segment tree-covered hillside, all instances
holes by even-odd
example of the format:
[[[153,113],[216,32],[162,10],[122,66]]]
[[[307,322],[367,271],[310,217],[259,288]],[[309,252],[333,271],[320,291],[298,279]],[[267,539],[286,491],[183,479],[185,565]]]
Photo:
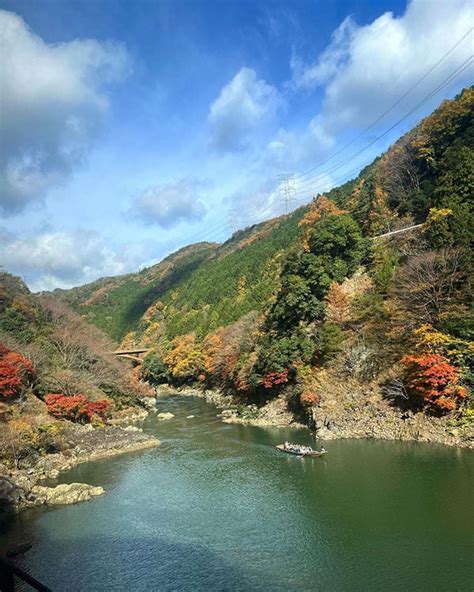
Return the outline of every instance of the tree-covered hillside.
[[[222,245],[201,243],[187,247],[171,255],[158,264],[134,274],[102,279],[90,284],[69,290],[56,290],[54,295],[59,295],[82,316],[97,325],[115,339],[120,340],[131,330],[139,330],[135,339],[140,339],[142,330],[149,324],[165,314],[167,319],[167,336],[171,337],[195,329],[203,336],[220,325],[232,322],[251,310],[260,310],[277,288],[280,262],[284,252],[295,240],[298,234],[298,223],[304,212],[302,208],[289,216],[268,221],[235,233],[232,238]],[[146,318],[140,323],[143,314]]]
[[[152,278],[150,270],[63,293],[63,297],[79,311],[117,337],[127,333],[123,342],[145,344],[153,350],[143,366],[143,375],[151,381],[198,382],[239,392],[243,400],[261,402],[287,392],[295,409],[308,410],[324,404],[324,384],[329,372],[337,381],[375,382],[380,397],[386,397],[395,404],[438,413],[469,411],[472,378],[473,322],[470,294],[474,180],[473,124],[474,90],[470,87],[452,101],[447,101],[352,180],[316,199],[306,208],[237,234],[223,246],[208,246],[183,273],[171,274],[169,282]],[[419,224],[415,230],[384,239],[373,238],[381,234]],[[125,307],[119,300],[135,285]]]
[[[89,423],[101,428],[109,418],[126,413],[138,405],[142,397],[151,393],[148,386],[139,381],[130,364],[111,355],[115,344],[101,330],[83,320],[63,302],[53,296],[31,294],[21,279],[5,273],[0,273],[0,462],[17,467],[22,463],[35,463],[41,455],[70,448],[64,433],[71,421],[82,424]]]
[[[80,315],[100,328],[118,342],[130,328],[134,326],[147,309],[173,287],[175,283],[181,281],[189,275],[215,252],[217,245],[212,243],[199,243],[184,248],[167,257],[158,264],[135,273],[114,277],[100,279],[92,283],[69,290],[55,290],[54,294],[64,300],[76,310]]]

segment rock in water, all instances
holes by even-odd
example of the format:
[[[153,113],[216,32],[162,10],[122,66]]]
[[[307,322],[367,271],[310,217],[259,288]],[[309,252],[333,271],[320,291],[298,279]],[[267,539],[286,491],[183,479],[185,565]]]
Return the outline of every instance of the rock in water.
[[[172,418],[176,416],[172,413],[168,412],[162,412],[157,415],[157,418],[161,420],[166,420]]]
[[[191,419],[195,417],[195,415],[191,415],[193,414],[186,416],[186,419]]]
[[[102,495],[105,490],[101,487],[97,487],[84,483],[72,483],[70,484],[62,484],[52,487],[36,486],[32,488],[32,492],[37,498],[49,505],[66,505],[89,500],[94,496]]]

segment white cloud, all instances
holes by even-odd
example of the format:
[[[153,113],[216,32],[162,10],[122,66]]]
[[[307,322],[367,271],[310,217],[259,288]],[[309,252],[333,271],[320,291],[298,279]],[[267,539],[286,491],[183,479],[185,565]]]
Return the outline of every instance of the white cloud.
[[[280,128],[272,139],[260,153],[260,158],[255,161],[257,171],[263,167],[266,171],[273,170],[275,175],[283,173],[286,171],[294,171],[305,167],[309,167],[316,161],[324,156],[326,150],[332,147],[332,141],[322,136],[317,129],[315,134],[311,124],[307,130],[301,131],[296,131]]]
[[[358,26],[351,18],[347,18],[334,33],[330,44],[313,64],[304,65],[297,58],[292,61],[294,81],[297,87],[312,87],[326,85],[322,114],[312,122],[312,132],[327,140],[339,131],[352,127],[363,127],[384,111],[423,76],[469,29],[473,23],[472,4],[469,0],[446,0],[434,2],[423,0],[412,0],[403,15],[396,17],[391,13],[385,13],[367,26]],[[412,106],[440,83],[472,54],[472,38],[467,37],[409,96],[406,102],[401,104],[398,113],[406,112],[408,105]],[[464,79],[459,79],[458,86],[469,83],[473,72],[464,71]]]
[[[151,245],[125,245],[116,252],[107,246],[103,238],[96,232],[80,230],[67,232],[41,232],[27,236],[16,236],[0,227],[0,265],[10,272],[23,277],[31,289],[35,291],[61,287],[65,288],[95,280],[99,277],[119,274],[134,270],[145,260],[150,258]]]
[[[0,209],[8,214],[20,211],[32,200],[43,197],[50,187],[63,181],[84,161],[108,106],[104,86],[124,77],[130,70],[129,56],[122,45],[109,42],[100,43],[95,40],[77,40],[65,43],[47,44],[29,29],[23,19],[14,13],[0,10],[0,183]]]
[[[346,63],[350,53],[350,44],[356,30],[357,26],[350,15],[341,24],[332,34],[331,43],[319,57],[315,63],[305,66],[299,57],[293,56],[291,63],[291,67],[293,72],[294,82],[298,87],[310,87],[324,84],[337,74],[339,68]]]
[[[211,104],[208,119],[211,146],[219,150],[232,152],[245,148],[251,136],[261,125],[275,114],[282,102],[280,95],[276,89],[265,81],[257,79],[256,73],[253,69],[242,68],[227,85],[223,87],[218,98]]]
[[[203,182],[190,179],[183,179],[178,181],[162,185],[149,187],[133,200],[128,213],[139,219],[146,224],[150,225],[155,224],[165,228],[169,228],[183,221],[193,222],[201,219],[206,214],[206,208],[200,196],[201,189],[207,185]]]

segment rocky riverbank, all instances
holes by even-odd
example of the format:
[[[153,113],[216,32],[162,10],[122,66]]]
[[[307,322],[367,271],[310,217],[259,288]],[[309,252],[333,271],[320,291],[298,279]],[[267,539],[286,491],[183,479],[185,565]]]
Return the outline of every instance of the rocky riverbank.
[[[60,473],[83,463],[130,452],[143,450],[160,445],[159,440],[142,432],[137,426],[94,428],[89,424],[84,426],[72,426],[64,431],[65,449],[60,452],[45,455],[22,464],[18,468],[9,470],[6,466],[0,465],[0,506],[9,507],[16,510],[44,504],[68,504],[89,499],[95,495],[100,495],[103,491],[83,483],[71,484],[67,486],[45,487],[43,483],[57,478]]]
[[[398,408],[382,398],[379,387],[374,384],[362,385],[356,381],[339,383],[328,375],[327,379],[330,386],[322,384],[324,395],[319,406],[311,409],[308,414],[308,420],[306,424],[299,422],[288,408],[288,395],[283,395],[261,407],[240,404],[233,397],[214,390],[205,390],[189,387],[174,389],[168,386],[158,389],[158,397],[162,393],[201,397],[214,404],[222,410],[220,414],[223,422],[258,426],[291,427],[309,427],[321,441],[345,438],[364,438],[394,440],[409,440],[474,449],[474,426],[460,426],[454,418],[431,416],[421,412],[416,413]]]

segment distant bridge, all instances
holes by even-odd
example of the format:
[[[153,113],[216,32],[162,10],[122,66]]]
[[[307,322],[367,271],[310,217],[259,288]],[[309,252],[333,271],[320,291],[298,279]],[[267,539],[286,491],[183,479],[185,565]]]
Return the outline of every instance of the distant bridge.
[[[380,239],[382,238],[386,238],[397,234],[402,233],[421,228],[424,224],[418,224],[389,232],[379,235],[372,237],[372,240]]]
[[[135,349],[117,350],[110,353],[116,357],[128,359],[138,363],[142,363],[146,353],[150,351],[148,348],[133,348]]]

